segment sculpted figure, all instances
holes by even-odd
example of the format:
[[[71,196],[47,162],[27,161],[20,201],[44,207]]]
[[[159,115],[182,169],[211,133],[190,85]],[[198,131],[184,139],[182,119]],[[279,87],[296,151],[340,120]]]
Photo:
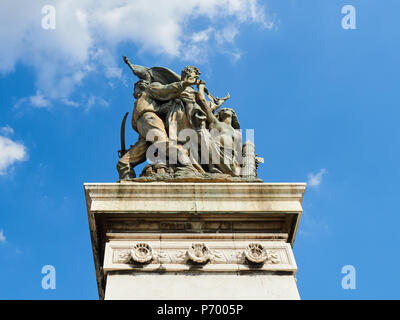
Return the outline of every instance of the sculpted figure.
[[[170,139],[176,145],[185,147],[189,154],[190,160],[195,171],[201,173],[205,173],[205,172],[197,156],[198,154],[198,144],[193,145],[193,142],[197,141],[197,134],[196,132],[206,127],[206,116],[203,110],[197,103],[197,91],[189,85],[179,96],[177,99],[169,102],[169,106],[166,118],[166,124]],[[192,83],[197,83],[200,72],[195,66],[187,66],[181,71],[181,79],[190,79]],[[180,172],[183,169],[187,171],[187,168],[179,168]],[[188,137],[190,143],[186,144]],[[188,136],[184,133],[186,132],[190,135]]]
[[[162,170],[168,166],[162,160],[167,158],[167,154],[160,154],[171,148],[178,148],[179,160],[183,166],[190,166],[191,162],[182,148],[174,144],[169,144],[169,138],[163,121],[158,114],[163,102],[172,101],[181,96],[185,89],[196,83],[197,78],[190,74],[181,80],[166,84],[160,83],[170,81],[162,78],[159,72],[154,72],[150,69],[144,67],[131,65],[128,59],[124,56],[124,61],[129,65],[134,73],[141,79],[135,84],[134,91],[135,100],[132,121],[132,128],[139,133],[139,141],[123,155],[118,162],[117,167],[121,180],[136,178],[133,168],[146,160],[146,152],[150,142],[161,147],[157,148],[159,153],[157,158],[160,159],[158,166]],[[149,79],[158,80],[161,82],[149,82]],[[157,68],[158,71],[163,68]]]
[[[233,176],[240,176],[241,168],[240,163],[240,159],[242,147],[242,138],[240,130],[239,132],[240,127],[235,110],[228,108],[224,108],[220,110],[214,115],[213,111],[219,108],[225,100],[229,98],[229,94],[224,99],[214,99],[214,101],[207,101],[205,98],[205,83],[201,81],[198,85],[198,100],[199,104],[207,115],[208,126],[211,132],[205,138],[209,140],[209,147],[211,159],[209,166],[209,171],[216,173],[224,173]]]

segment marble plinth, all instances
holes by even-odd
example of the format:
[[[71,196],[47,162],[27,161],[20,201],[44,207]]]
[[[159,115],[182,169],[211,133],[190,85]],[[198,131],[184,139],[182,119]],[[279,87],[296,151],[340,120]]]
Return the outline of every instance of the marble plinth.
[[[84,184],[99,294],[100,299],[299,299],[296,281],[297,267],[292,250],[302,211],[302,201],[306,186],[304,183],[194,183],[133,182],[129,183],[88,183]]]

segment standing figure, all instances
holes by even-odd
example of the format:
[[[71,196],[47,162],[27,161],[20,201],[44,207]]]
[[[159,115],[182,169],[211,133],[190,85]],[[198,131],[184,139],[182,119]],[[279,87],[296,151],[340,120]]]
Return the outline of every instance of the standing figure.
[[[209,170],[214,173],[221,173],[228,174],[232,176],[240,176],[241,170],[240,162],[241,158],[242,138],[240,130],[240,126],[235,112],[233,109],[227,108],[220,109],[215,116],[213,111],[219,108],[229,97],[229,95],[222,99],[214,99],[214,101],[207,101],[205,98],[205,82],[201,82],[197,85],[198,89],[198,102],[207,116],[208,126],[210,130],[210,134],[206,136],[208,146],[209,156],[211,156],[211,164],[209,164]]]
[[[134,104],[134,108],[132,118],[132,128],[139,133],[139,139],[136,144],[127,151],[120,159],[117,165],[120,180],[128,180],[136,177],[134,170],[135,166],[146,161],[146,155],[148,147],[153,143],[158,151],[157,160],[157,167],[161,170],[157,173],[165,173],[165,170],[168,166],[166,162],[168,155],[166,154],[167,150],[176,148],[173,152],[178,153],[178,158],[182,166],[191,166],[191,162],[184,150],[175,144],[170,144],[167,132],[163,121],[158,114],[162,105],[165,107],[165,103],[180,98],[182,93],[189,87],[197,83],[198,77],[190,73],[181,80],[179,76],[168,69],[159,67],[149,68],[131,64],[128,59],[124,57],[125,62],[140,79],[134,86],[134,96],[136,100]],[[171,80],[176,80],[170,84]]]

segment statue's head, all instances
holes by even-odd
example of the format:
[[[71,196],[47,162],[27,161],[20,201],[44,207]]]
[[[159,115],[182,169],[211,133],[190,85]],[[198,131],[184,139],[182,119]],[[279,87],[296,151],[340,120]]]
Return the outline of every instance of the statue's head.
[[[200,72],[198,68],[193,66],[187,66],[182,70],[181,75],[181,80],[194,79],[198,79],[201,73]]]
[[[235,111],[233,109],[229,108],[222,108],[216,113],[216,117],[219,121],[224,122],[230,125],[235,129],[240,129],[240,125]]]
[[[133,94],[136,99],[138,99],[146,89],[146,88],[149,83],[148,81],[144,80],[139,80],[139,81],[135,83],[134,88],[134,92]]]

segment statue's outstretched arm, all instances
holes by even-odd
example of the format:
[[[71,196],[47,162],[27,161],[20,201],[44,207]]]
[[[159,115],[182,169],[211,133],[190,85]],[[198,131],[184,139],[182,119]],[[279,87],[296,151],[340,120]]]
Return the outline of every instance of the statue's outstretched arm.
[[[229,93],[223,98],[217,98],[213,97],[206,87],[205,87],[203,83],[201,82],[203,85],[201,89],[203,97],[204,99],[204,94],[205,92],[210,100],[210,104],[211,110],[213,113],[220,107],[225,103],[225,101],[229,99],[230,97]]]
[[[206,114],[207,118],[209,122],[218,122],[218,120],[213,113],[212,106],[212,102],[207,101],[204,93],[207,89],[205,88],[205,84],[204,82],[200,82],[197,86],[198,89],[197,100],[198,103],[202,109]]]
[[[128,65],[134,74],[139,78],[143,80],[151,81],[151,76],[148,68],[138,65],[132,65],[129,60],[126,56],[123,56],[123,58],[124,62]]]
[[[225,103],[225,101],[229,99],[230,98],[230,94],[229,93],[225,96],[227,97],[221,98],[214,98],[214,103],[212,105],[212,112],[214,112]]]
[[[186,82],[184,81],[173,82],[175,83],[166,84],[162,84],[157,82],[153,82],[147,86],[147,91],[150,96],[156,100],[163,101],[169,101],[169,100],[178,98],[180,95],[186,88],[186,87],[190,85]]]

